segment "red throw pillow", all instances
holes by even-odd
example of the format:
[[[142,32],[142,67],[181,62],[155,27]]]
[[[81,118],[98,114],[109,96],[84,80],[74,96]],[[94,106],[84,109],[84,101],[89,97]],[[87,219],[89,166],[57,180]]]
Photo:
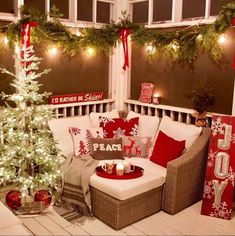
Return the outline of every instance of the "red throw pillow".
[[[139,117],[131,118],[133,119],[119,118],[115,118],[111,119],[104,117],[100,117],[100,127],[102,127],[103,128],[104,138],[118,138],[124,136],[137,136],[139,132]]]
[[[175,159],[180,156],[185,148],[185,140],[179,141],[176,140],[168,136],[161,131],[159,131],[159,133],[153,149],[152,155],[150,158],[151,161],[162,166],[166,168],[168,162]]]

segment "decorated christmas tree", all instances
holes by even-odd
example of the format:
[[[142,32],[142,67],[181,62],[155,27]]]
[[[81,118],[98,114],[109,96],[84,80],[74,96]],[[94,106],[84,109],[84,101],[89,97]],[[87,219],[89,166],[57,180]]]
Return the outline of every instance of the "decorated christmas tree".
[[[56,147],[51,133],[48,126],[48,120],[53,117],[53,112],[47,105],[43,105],[43,99],[49,95],[47,92],[39,93],[40,83],[36,80],[51,70],[45,70],[39,73],[35,73],[41,60],[34,55],[34,51],[32,46],[28,47],[24,47],[16,53],[16,73],[11,73],[5,69],[1,69],[2,73],[10,74],[14,78],[11,85],[17,89],[15,93],[9,95],[2,93],[2,98],[5,102],[6,106],[2,107],[0,113],[0,185],[6,183],[12,183],[18,186],[23,196],[41,188],[54,188],[59,183],[61,174],[59,170],[59,151]]]

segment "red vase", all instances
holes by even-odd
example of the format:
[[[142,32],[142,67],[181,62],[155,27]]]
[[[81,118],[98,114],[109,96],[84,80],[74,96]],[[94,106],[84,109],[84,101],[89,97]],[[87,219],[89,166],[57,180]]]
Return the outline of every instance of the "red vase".
[[[231,25],[234,26],[235,26],[235,17],[232,17],[231,20]]]
[[[50,192],[47,190],[40,190],[36,192],[34,196],[34,200],[37,201],[43,201],[45,205],[45,206],[49,206],[52,200],[52,196]]]
[[[6,194],[5,200],[8,207],[12,209],[16,209],[20,207],[21,205],[21,195],[20,191],[16,190],[12,190]]]

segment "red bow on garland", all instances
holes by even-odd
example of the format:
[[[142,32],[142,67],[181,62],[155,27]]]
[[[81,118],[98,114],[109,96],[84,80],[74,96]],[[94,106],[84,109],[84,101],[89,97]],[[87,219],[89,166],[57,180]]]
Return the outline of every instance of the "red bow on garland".
[[[130,30],[125,28],[121,29],[120,28],[119,35],[121,36],[122,42],[124,53],[124,62],[123,69],[126,70],[126,67],[129,67],[129,63],[128,48],[128,37],[130,33]]]
[[[36,22],[26,22],[28,23],[24,23],[22,28],[21,35],[21,47],[22,45],[21,54],[21,59],[24,59],[25,49],[30,46],[30,35],[31,27],[37,27],[39,24]],[[26,67],[31,63],[29,62],[27,62],[26,65]]]

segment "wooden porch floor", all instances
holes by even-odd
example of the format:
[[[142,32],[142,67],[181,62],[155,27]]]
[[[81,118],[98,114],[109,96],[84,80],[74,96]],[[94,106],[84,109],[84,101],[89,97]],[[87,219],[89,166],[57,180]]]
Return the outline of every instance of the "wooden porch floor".
[[[33,219],[26,218],[22,218],[22,221],[25,227],[32,233],[36,235],[235,235],[235,214],[234,210],[232,220],[224,220],[200,215],[201,203],[200,202],[172,216],[163,212],[162,211],[138,222],[119,231],[114,230],[99,220],[86,218],[81,219],[83,222],[76,224],[78,225],[71,224],[62,218],[53,211],[45,216],[41,216]]]

